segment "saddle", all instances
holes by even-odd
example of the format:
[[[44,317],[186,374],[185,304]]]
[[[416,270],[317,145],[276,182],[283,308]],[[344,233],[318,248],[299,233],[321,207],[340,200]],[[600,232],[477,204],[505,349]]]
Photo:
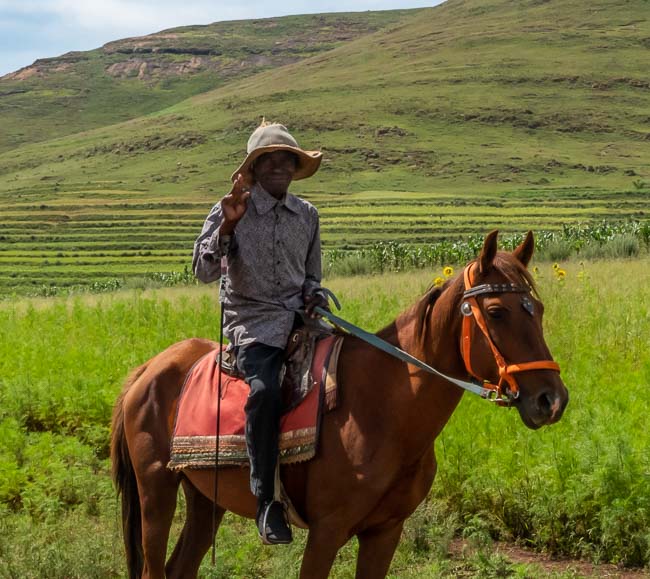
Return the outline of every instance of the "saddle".
[[[213,468],[216,460],[216,445],[215,441],[217,414],[216,398],[219,379],[215,349],[200,358],[188,372],[179,398],[174,421],[169,468],[175,470],[190,468]],[[336,369],[343,340],[343,336],[329,335],[315,342],[316,351],[307,353],[306,358],[299,355],[293,360],[301,360],[301,367],[305,359],[313,359],[310,373],[314,379],[304,399],[282,414],[280,424],[279,449],[281,464],[289,464],[308,460],[315,456],[321,415],[337,407],[338,399],[338,389],[336,381]],[[249,391],[248,385],[240,378],[223,373],[222,377],[219,436],[219,466],[241,466],[249,464],[245,433],[245,416],[244,407]],[[295,351],[307,352],[309,343],[314,337],[302,340],[299,333],[295,343],[303,345]],[[301,390],[293,390],[294,397],[299,397]],[[303,382],[302,375],[297,383],[302,387]]]
[[[308,323],[291,332],[285,351],[284,367],[280,374],[283,405],[283,413],[288,412],[297,406],[309,393],[314,383],[311,368],[316,345],[319,340],[334,333],[329,327],[319,323]],[[220,364],[223,372],[235,378],[244,379],[243,373],[236,365],[236,348],[229,346],[216,353],[216,363]]]

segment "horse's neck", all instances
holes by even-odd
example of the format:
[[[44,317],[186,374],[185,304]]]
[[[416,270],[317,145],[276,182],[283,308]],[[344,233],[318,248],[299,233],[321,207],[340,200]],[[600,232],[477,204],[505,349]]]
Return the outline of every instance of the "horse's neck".
[[[421,309],[416,306],[401,315],[389,326],[380,333],[382,337],[443,373],[456,377],[465,377],[464,365],[460,353],[460,340],[461,322],[458,310],[460,295],[456,287],[444,291],[423,318]],[[393,415],[399,417],[403,425],[404,458],[416,460],[417,456],[429,451],[433,442],[452,414],[462,395],[462,390],[445,380],[427,372],[411,369],[403,382],[389,385],[391,390],[398,389],[403,393],[392,398],[391,403],[397,405],[393,409]],[[422,325],[423,319],[426,323],[424,334]]]

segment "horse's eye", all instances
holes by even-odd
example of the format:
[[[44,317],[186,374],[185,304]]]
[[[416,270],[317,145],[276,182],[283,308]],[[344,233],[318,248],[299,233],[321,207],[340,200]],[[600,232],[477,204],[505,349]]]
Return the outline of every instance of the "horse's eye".
[[[487,309],[487,313],[490,318],[497,320],[505,318],[507,311],[505,308],[497,306],[492,306]]]

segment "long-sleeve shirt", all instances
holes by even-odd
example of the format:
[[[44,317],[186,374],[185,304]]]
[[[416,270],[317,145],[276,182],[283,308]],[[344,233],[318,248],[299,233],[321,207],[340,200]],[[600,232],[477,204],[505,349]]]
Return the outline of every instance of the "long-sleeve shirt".
[[[228,262],[228,275],[225,282],[224,331],[227,338],[236,346],[256,342],[284,348],[294,323],[294,310],[303,306],[305,297],[321,290],[321,253],[318,211],[312,204],[289,193],[279,200],[265,191],[258,183],[252,187],[245,214],[237,224],[231,239],[220,239],[218,228],[224,219],[220,202],[213,207],[206,220],[201,234],[195,242],[193,260],[193,271],[200,280],[206,283],[218,280],[221,274],[220,261],[222,254],[226,253]]]

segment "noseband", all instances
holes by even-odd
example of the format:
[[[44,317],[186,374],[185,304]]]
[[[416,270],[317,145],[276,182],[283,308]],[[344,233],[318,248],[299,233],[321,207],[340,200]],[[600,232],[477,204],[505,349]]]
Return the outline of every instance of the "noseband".
[[[480,295],[504,293],[523,293],[522,306],[529,314],[533,315],[532,301],[529,296],[531,288],[527,285],[518,285],[513,283],[495,284],[485,284],[474,286],[474,269],[477,263],[473,262],[464,269],[464,278],[465,290],[461,307],[463,318],[461,344],[462,359],[469,374],[483,383],[484,387],[492,392],[492,400],[501,405],[507,405],[519,397],[519,387],[514,374],[520,372],[535,370],[549,370],[560,372],[559,364],[551,360],[543,360],[511,364],[507,364],[503,356],[490,336],[488,326],[476,297]],[[485,337],[492,351],[496,363],[498,367],[499,381],[496,385],[487,380],[481,379],[472,368],[471,361],[471,331],[473,319]]]

